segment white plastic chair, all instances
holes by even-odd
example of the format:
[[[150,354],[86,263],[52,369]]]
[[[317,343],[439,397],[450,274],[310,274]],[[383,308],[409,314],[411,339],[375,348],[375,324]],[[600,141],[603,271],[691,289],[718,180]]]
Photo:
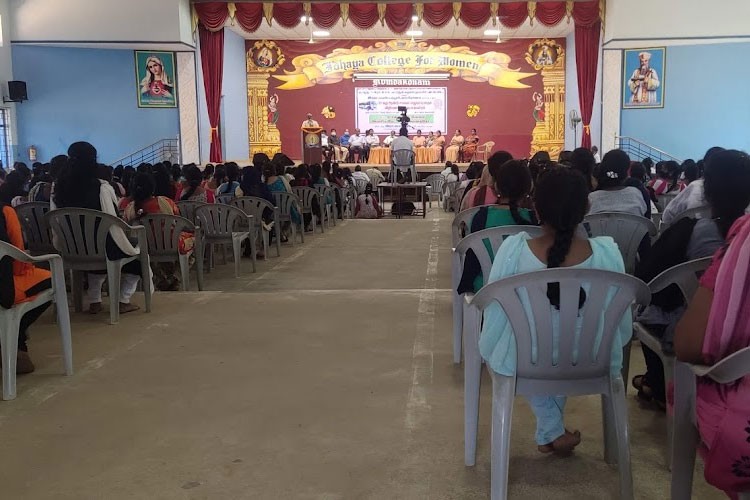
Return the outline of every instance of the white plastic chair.
[[[273,192],[276,204],[279,209],[279,219],[280,223],[284,223],[289,222],[292,234],[292,246],[296,246],[296,238],[298,229],[301,243],[304,243],[304,223],[302,219],[302,213],[299,200],[294,194],[286,192]],[[292,220],[292,211],[295,206],[300,217],[300,221],[296,223]],[[279,238],[281,233],[279,228]]]
[[[201,206],[208,205],[208,203],[201,202],[195,201],[180,201],[176,203],[176,204],[180,212],[180,216],[184,217],[190,221],[194,224],[197,224],[197,220],[195,216],[195,210]]]
[[[558,395],[574,396],[596,394],[602,394],[605,461],[610,464],[618,463],[620,477],[620,499],[633,499],[633,492],[628,435],[627,405],[621,375],[611,376],[611,356],[614,333],[624,314],[629,314],[633,302],[645,305],[651,300],[648,287],[639,279],[620,273],[590,269],[557,268],[516,275],[486,285],[474,297],[466,314],[467,319],[466,346],[471,342],[473,349],[477,349],[482,312],[492,303],[498,303],[507,316],[514,333],[517,350],[517,368],[514,376],[504,376],[490,370],[493,384],[492,425],[491,499],[496,500],[507,499],[511,420],[515,396]],[[547,295],[548,283],[559,283],[561,301],[558,320],[560,333],[556,357],[552,333],[553,311]],[[579,289],[588,286],[587,297],[583,307],[579,309]],[[528,294],[530,313],[528,317],[519,294]],[[604,332],[597,350],[593,348],[600,331]],[[536,345],[536,358],[532,352],[532,345]],[[581,325],[577,335],[577,324]]]
[[[692,496],[693,473],[697,448],[700,444],[700,436],[697,428],[696,409],[696,377],[708,377],[718,384],[730,384],[750,374],[750,347],[746,347],[725,358],[712,366],[696,365],[675,361],[674,382],[674,437],[672,453],[671,500],[690,500]],[[750,492],[742,492],[737,495],[742,500],[750,500]]]
[[[242,242],[247,239],[250,243],[253,273],[256,273],[256,241],[253,217],[246,214],[237,207],[223,204],[210,204],[196,208],[196,215],[204,235],[206,245],[213,254],[213,244],[232,244],[235,268],[235,277],[239,277],[240,271],[241,249]],[[249,231],[241,231],[237,229],[243,227],[249,227]],[[213,260],[211,256],[208,260],[211,264]]]
[[[492,264],[492,260],[487,253],[484,241],[489,240],[493,253],[493,258],[506,237],[525,231],[533,237],[541,235],[542,231],[540,227],[536,226],[513,225],[488,228],[469,235],[459,241],[452,253],[452,267],[453,321],[453,347],[454,363],[458,364],[461,360],[463,321],[466,301],[470,299],[470,294],[463,294],[468,298],[458,294],[457,290],[462,276],[466,254],[469,249],[473,250],[479,261],[484,282],[488,279]]]
[[[389,175],[390,182],[397,182],[399,173],[405,176],[408,171],[411,175],[411,182],[417,182],[418,180],[415,162],[415,155],[413,151],[409,150],[397,150],[392,152],[391,163],[391,171]]]
[[[337,208],[335,201],[335,195],[332,187],[323,185],[317,185],[313,187],[319,192],[319,200],[321,204],[321,209],[323,213],[324,219],[321,224],[327,222],[330,229],[331,225],[336,226]],[[329,203],[329,199],[332,201]]]
[[[445,177],[439,173],[435,173],[437,174],[432,174],[427,177],[426,180],[429,189],[428,194],[428,199],[430,208],[432,208],[432,200],[435,195],[437,195],[437,200],[439,203],[442,199],[443,186],[445,182]]]
[[[82,272],[99,271],[106,270],[110,302],[110,324],[116,324],[119,320],[120,280],[122,266],[139,259],[144,292],[146,312],[150,312],[152,289],[150,281],[151,277],[145,230],[143,226],[130,226],[120,219],[107,213],[94,210],[78,208],[66,208],[49,211],[45,216],[54,236],[55,247],[63,259],[65,267],[73,272],[73,289],[75,312],[82,311]],[[138,242],[136,246],[138,254],[117,260],[108,260],[106,252],[106,243],[110,230],[118,228],[127,236],[136,235]]]
[[[680,220],[686,218],[696,218],[694,219],[710,218],[712,214],[712,209],[710,205],[704,205],[692,208],[684,211],[676,215],[672,220],[670,224],[661,223],[660,228],[660,232],[664,232],[667,227],[674,224]]]
[[[354,185],[358,194],[363,194],[365,191],[366,187],[369,182],[363,179],[354,179]],[[376,185],[372,187],[376,188]]]
[[[675,199],[679,193],[678,191],[673,191],[659,195],[656,195],[657,200],[661,213],[665,210],[671,201]]]
[[[235,197],[235,195],[231,193],[225,193],[227,194],[216,195],[215,198],[216,203],[221,204],[230,204],[231,202]]]
[[[446,212],[450,211],[452,209],[452,205],[455,200],[454,197],[456,191],[460,185],[460,181],[453,181],[444,183],[443,188],[443,207]],[[458,208],[455,209],[458,211]]]
[[[269,232],[264,230],[260,223],[263,219],[263,212],[267,209],[272,210],[274,226],[277,235],[276,239],[276,247],[277,257],[280,257],[281,241],[280,235],[281,229],[279,208],[270,203],[269,201],[262,198],[247,196],[233,199],[231,204],[239,208],[246,214],[252,216],[254,220],[259,222],[256,226],[261,235],[264,252],[264,260],[267,260],[269,248]]]
[[[453,195],[453,199],[452,203],[454,208],[454,213],[458,213],[460,210],[462,200],[467,187],[463,186],[464,187],[457,187]]]
[[[324,225],[324,207],[325,203],[321,198],[317,190],[310,187],[297,186],[292,188],[293,193],[301,203],[301,214],[311,214],[312,229],[314,234],[316,227],[316,219],[320,222],[319,226],[321,230],[321,234],[325,232]],[[317,198],[319,211],[316,214],[313,208],[313,200],[316,200]]]
[[[704,271],[711,263],[713,257],[707,257],[686,262],[672,267],[662,272],[648,283],[649,288],[652,294],[656,294],[673,284],[679,287],[686,304],[690,302],[699,285],[699,279],[697,273]],[[660,338],[652,334],[647,327],[638,322],[634,322],[634,331],[637,338],[645,345],[658,355],[663,365],[665,387],[668,387],[673,378],[674,368],[674,355],[665,353],[662,349]],[[671,467],[671,451],[673,439],[672,426],[672,417],[668,412],[666,416],[667,426],[667,459],[668,467]],[[628,378],[628,372],[623,365],[623,378],[627,384]]]
[[[50,228],[44,216],[50,209],[50,202],[29,202],[18,205],[15,209],[21,225],[27,247],[27,252],[31,255],[44,255],[56,253],[52,240]]]
[[[626,272],[631,275],[635,269],[636,259],[639,246],[645,235],[656,236],[657,230],[652,221],[643,217],[627,213],[613,212],[605,212],[588,215],[584,218],[583,224],[591,237],[605,236],[611,236],[617,244],[623,257]]]
[[[20,321],[27,312],[47,302],[55,303],[57,322],[61,336],[65,374],[69,376],[73,374],[73,362],[72,353],[71,330],[62,257],[58,255],[42,255],[35,257],[29,255],[8,243],[0,241],[0,260],[6,257],[22,262],[31,264],[48,263],[51,271],[52,287],[38,294],[33,300],[14,305],[9,309],[0,308],[0,347],[2,357],[3,400],[11,400],[16,398],[16,362]]]
[[[141,217],[139,221],[145,228],[149,257],[152,262],[168,262],[173,263],[178,260],[181,274],[181,291],[189,291],[189,258],[190,254],[196,255],[197,279],[199,292],[203,290],[203,241],[201,229],[185,218],[166,214],[152,214]],[[194,233],[195,246],[189,253],[183,254],[179,252],[179,244],[180,236],[183,231]]]

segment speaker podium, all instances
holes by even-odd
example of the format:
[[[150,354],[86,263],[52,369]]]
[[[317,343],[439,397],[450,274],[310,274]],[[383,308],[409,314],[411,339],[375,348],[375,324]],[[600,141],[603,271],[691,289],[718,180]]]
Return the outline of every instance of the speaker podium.
[[[303,156],[303,162],[309,165],[315,163],[320,163],[322,160],[322,156],[321,133],[323,129],[322,127],[301,127],[301,136]]]

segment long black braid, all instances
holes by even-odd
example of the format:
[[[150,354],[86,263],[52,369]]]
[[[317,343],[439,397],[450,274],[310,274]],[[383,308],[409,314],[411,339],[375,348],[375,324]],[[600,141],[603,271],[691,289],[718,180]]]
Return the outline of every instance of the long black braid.
[[[532,177],[526,161],[522,160],[509,160],[501,165],[497,173],[496,184],[495,188],[499,197],[509,199],[508,204],[510,212],[515,224],[520,225],[536,225],[535,221],[527,219],[520,214],[518,203],[530,194],[532,183]]]
[[[569,252],[578,226],[583,220],[587,210],[589,193],[587,183],[580,172],[568,168],[558,167],[545,171],[540,177],[535,191],[534,202],[540,221],[555,231],[554,241],[547,254],[547,267],[551,269],[561,267]],[[560,305],[560,288],[559,283],[549,283],[547,291],[547,296],[553,306],[559,309]],[[585,303],[586,295],[582,288],[579,295],[579,309]]]
[[[712,208],[712,215],[722,235],[725,240],[731,227],[737,219],[745,214],[745,210],[750,202],[750,156],[743,152],[735,150],[724,150],[715,153],[705,171],[704,178],[704,195],[706,200]]]

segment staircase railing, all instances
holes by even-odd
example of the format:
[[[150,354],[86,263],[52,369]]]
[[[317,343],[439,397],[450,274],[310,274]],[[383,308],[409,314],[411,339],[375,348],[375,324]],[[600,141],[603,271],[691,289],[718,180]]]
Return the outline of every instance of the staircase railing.
[[[109,163],[113,166],[122,165],[126,166],[130,165],[135,167],[142,163],[147,163],[152,164],[166,161],[181,164],[179,141],[179,137],[175,138],[166,138],[158,141],[128,155]]]
[[[615,147],[624,151],[629,155],[632,160],[640,161],[646,158],[650,158],[656,163],[662,161],[676,161],[682,164],[682,160],[657,148],[651,146],[631,137],[621,136],[615,136]]]

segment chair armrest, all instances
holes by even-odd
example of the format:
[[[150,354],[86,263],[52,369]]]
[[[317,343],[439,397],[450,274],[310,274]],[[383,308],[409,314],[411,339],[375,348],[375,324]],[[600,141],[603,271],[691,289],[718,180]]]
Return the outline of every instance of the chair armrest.
[[[148,244],[147,239],[146,230],[145,226],[141,225],[137,225],[135,226],[129,226],[130,231],[136,235],[138,242],[138,246],[141,251],[148,253]]]
[[[55,258],[60,258],[59,254],[46,254],[35,257],[16,247],[9,243],[3,242],[2,246],[6,255],[17,261],[25,263],[34,263],[47,262],[51,261]]]

